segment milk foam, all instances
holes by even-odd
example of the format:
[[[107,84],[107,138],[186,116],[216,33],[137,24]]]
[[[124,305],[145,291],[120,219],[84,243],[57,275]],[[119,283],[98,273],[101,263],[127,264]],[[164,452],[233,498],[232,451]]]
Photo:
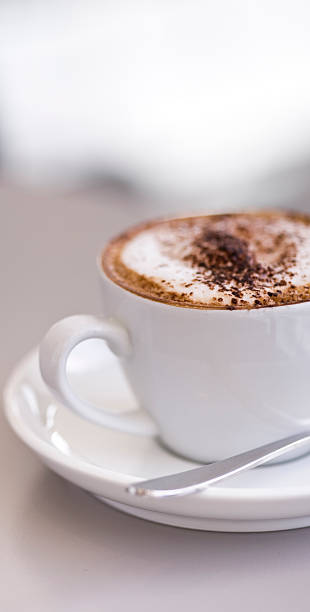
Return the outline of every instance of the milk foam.
[[[236,282],[228,278],[223,291],[223,284],[218,284],[206,268],[201,275],[199,267],[191,262],[190,256],[193,245],[202,229],[224,232],[230,236],[235,236],[245,241],[256,261],[271,270],[267,279],[264,275],[255,279],[255,291],[244,284],[242,288],[242,306],[254,307],[259,297],[263,299],[262,305],[270,304],[289,288],[291,292],[310,283],[310,226],[302,220],[285,214],[272,216],[262,213],[258,214],[207,217],[188,220],[173,220],[156,224],[133,235],[121,250],[120,260],[126,268],[158,285],[168,293],[178,294],[183,300],[203,305],[231,306],[233,299],[235,303],[241,301],[233,298],[231,292],[236,286]],[[275,287],[278,293],[270,296]]]

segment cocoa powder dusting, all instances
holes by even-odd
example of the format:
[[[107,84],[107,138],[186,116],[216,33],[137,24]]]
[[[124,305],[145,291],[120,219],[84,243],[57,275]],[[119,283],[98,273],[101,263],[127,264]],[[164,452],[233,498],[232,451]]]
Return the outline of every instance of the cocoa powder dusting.
[[[254,305],[258,307],[264,305],[260,295],[263,287],[269,298],[277,298],[281,292],[267,290],[277,285],[284,287],[288,284],[283,280],[275,282],[274,277],[284,272],[289,273],[290,268],[295,264],[296,244],[290,240],[290,236],[283,232],[273,237],[273,243],[267,247],[258,239],[254,240],[247,228],[240,226],[236,228],[238,236],[222,230],[210,229],[208,221],[206,225],[192,241],[189,249],[183,257],[183,261],[188,263],[192,268],[196,269],[194,280],[207,284],[212,290],[215,284],[219,291],[231,296],[230,309],[246,304],[243,293],[245,289],[250,298],[254,298]],[[272,266],[258,262],[253,249],[253,243],[260,253],[267,255],[273,254],[273,246],[280,250],[279,258]]]
[[[183,257],[184,260],[199,268],[199,272],[204,271],[208,273],[208,283],[214,283],[221,286],[225,291],[227,283],[235,282],[238,285],[247,285],[252,283],[257,275],[263,272],[261,264],[257,263],[253,255],[250,251],[246,241],[235,236],[219,231],[204,230],[193,242],[191,246],[191,252]]]

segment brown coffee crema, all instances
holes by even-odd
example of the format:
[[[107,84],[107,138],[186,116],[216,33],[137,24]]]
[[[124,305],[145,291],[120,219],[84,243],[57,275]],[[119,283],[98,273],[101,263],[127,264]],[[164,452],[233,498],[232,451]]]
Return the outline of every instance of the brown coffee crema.
[[[310,300],[310,217],[286,212],[253,212],[190,217],[162,220],[144,224],[129,230],[112,240],[103,251],[102,258],[103,270],[112,281],[131,292],[149,299],[185,307],[208,309],[249,309],[297,303]]]

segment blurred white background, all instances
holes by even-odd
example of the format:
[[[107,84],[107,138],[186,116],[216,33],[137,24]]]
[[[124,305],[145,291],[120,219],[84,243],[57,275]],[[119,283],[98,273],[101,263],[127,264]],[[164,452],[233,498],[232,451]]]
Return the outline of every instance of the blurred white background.
[[[206,197],[217,205],[255,204],[305,204],[310,188],[310,90],[309,75],[310,53],[310,3],[306,0],[102,0],[1,1],[0,8],[0,77],[1,91],[0,114],[0,141],[3,172],[33,183],[72,185],[109,177],[135,185],[139,189],[161,197],[197,201]]]

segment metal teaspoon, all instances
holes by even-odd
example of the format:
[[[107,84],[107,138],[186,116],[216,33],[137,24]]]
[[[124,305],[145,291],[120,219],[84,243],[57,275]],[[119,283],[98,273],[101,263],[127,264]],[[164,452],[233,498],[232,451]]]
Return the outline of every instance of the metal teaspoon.
[[[307,442],[310,442],[310,430],[302,433],[296,434],[256,448],[214,463],[203,466],[178,473],[153,479],[141,481],[133,484],[127,487],[127,491],[133,495],[163,498],[165,497],[187,495],[195,493],[213,484],[240,472],[260,465],[278,457],[283,454],[296,449],[300,447]]]

